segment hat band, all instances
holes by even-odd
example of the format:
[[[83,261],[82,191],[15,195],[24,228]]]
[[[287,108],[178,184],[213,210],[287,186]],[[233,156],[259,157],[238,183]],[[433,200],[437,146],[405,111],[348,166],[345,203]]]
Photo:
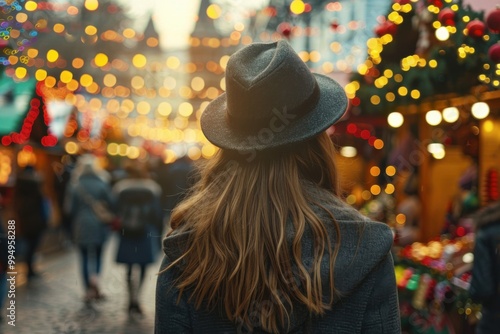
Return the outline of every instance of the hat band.
[[[320,90],[318,84],[314,77],[314,87],[312,92],[309,97],[293,108],[289,110],[284,106],[283,111],[273,108],[273,111],[269,117],[255,118],[255,116],[245,117],[241,117],[240,115],[237,117],[233,114],[226,112],[226,120],[231,127],[239,131],[246,132],[251,132],[266,127],[274,117],[280,117],[276,114],[283,112],[285,114],[294,116],[292,121],[296,121],[296,118],[300,118],[313,110],[316,106],[320,97]]]

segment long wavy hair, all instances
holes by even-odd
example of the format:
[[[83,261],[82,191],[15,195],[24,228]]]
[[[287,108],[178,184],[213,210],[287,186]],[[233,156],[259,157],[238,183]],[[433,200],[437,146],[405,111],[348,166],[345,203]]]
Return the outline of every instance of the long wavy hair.
[[[293,305],[298,302],[306,306],[310,313],[320,315],[331,308],[335,292],[333,270],[340,240],[339,228],[333,216],[324,206],[326,196],[338,196],[338,184],[334,157],[336,149],[327,134],[324,133],[291,149],[257,155],[251,162],[244,161],[235,153],[221,150],[201,168],[199,181],[187,198],[176,207],[171,216],[172,234],[189,231],[190,239],[182,256],[171,263],[167,270],[178,264],[183,265],[175,284],[179,291],[179,298],[184,293],[188,293],[196,308],[206,305],[210,309],[217,307],[223,309],[230,320],[251,330],[257,326],[266,331],[275,333],[287,330]],[[306,230],[313,236],[314,256],[310,265],[304,266],[302,255],[302,239]],[[327,253],[330,259],[329,282],[329,291],[324,291],[321,273],[321,262]],[[337,232],[333,249],[330,235],[327,231],[327,224],[333,224]],[[312,207],[321,208],[332,218],[325,222]],[[311,183],[322,192],[311,191]],[[294,234],[290,240],[290,230]],[[256,310],[256,305],[263,309]]]

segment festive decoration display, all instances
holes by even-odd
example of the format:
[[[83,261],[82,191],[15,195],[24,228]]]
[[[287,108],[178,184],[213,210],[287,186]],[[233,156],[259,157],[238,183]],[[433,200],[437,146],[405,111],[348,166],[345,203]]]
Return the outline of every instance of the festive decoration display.
[[[454,11],[450,8],[444,8],[444,9],[440,11],[438,15],[438,19],[440,23],[446,26],[454,26],[455,24],[455,11]]]
[[[492,62],[496,64],[500,63],[500,43],[496,43],[490,47],[488,51],[488,55]]]
[[[392,5],[383,23],[378,26],[375,31],[376,37],[368,40],[368,57],[364,65],[358,67],[358,71],[351,76],[351,83],[345,88],[351,99],[358,98],[362,102],[353,108],[358,114],[386,116],[395,111],[402,112],[404,105],[417,105],[431,100],[436,96],[451,95],[464,98],[479,86],[485,86],[481,91],[498,89],[500,85],[500,74],[496,65],[500,60],[496,45],[500,38],[499,34],[494,32],[497,12],[493,11],[489,16],[493,29],[488,30],[482,13],[475,11],[469,6],[464,6],[461,0],[430,0],[426,1],[413,1],[404,4],[396,2]],[[389,24],[397,29],[388,31]]]
[[[483,37],[485,33],[486,27],[484,23],[478,19],[473,20],[467,24],[466,28],[468,32],[468,35],[472,37],[472,38],[479,39]]]
[[[488,29],[495,33],[500,33],[500,6],[497,5],[497,8],[493,10],[487,15],[486,19],[486,23],[488,27]]]
[[[474,236],[467,235],[460,238],[452,239],[445,237],[431,241],[427,244],[415,243],[402,249],[395,254],[395,272],[398,289],[403,330],[410,332],[427,333],[447,333],[464,332],[463,323],[456,324],[457,315],[464,315],[468,317],[477,317],[481,310],[481,305],[472,303],[467,291],[470,284],[470,272],[473,259],[472,253]]]

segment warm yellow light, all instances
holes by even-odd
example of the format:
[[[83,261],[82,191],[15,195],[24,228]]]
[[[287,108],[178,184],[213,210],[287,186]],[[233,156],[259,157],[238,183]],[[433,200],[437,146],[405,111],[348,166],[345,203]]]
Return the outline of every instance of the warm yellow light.
[[[459,110],[455,107],[448,107],[444,109],[442,113],[443,114],[443,118],[446,122],[451,123],[453,123],[458,120],[459,116]]]
[[[305,10],[305,3],[301,0],[293,0],[290,5],[290,10],[293,14],[298,15],[302,14]]]
[[[35,72],[35,76],[36,80],[41,81],[45,80],[47,76],[47,71],[43,69],[39,69]]]
[[[398,112],[393,112],[388,115],[387,120],[389,125],[394,128],[399,128],[404,122],[404,118],[402,114]]]
[[[428,62],[428,63],[431,68],[436,68],[438,63],[437,62],[437,61],[433,59]]]
[[[400,213],[398,215],[397,213],[395,220],[396,218],[396,223],[401,224],[399,225],[404,225],[406,221],[406,216],[404,214]]]
[[[66,27],[62,24],[59,23],[55,24],[53,28],[54,32],[59,33],[60,33],[64,32],[65,28]]]
[[[83,74],[80,78],[80,84],[84,87],[89,87],[93,82],[93,77],[91,75],[87,74]]]
[[[379,139],[376,139],[374,142],[374,146],[375,148],[380,150],[381,149],[384,147],[384,143],[383,140]]]
[[[72,62],[72,66],[77,69],[82,68],[84,64],[84,63],[83,59],[79,58],[74,58]]]
[[[441,123],[442,119],[442,117],[441,113],[437,110],[431,110],[427,112],[425,118],[427,123],[432,126],[435,126]]]
[[[22,67],[18,67],[17,69],[16,67],[15,73],[16,77],[20,79],[22,79],[27,75],[27,71],[26,68]]]
[[[116,76],[110,73],[109,73],[104,76],[103,81],[104,85],[108,87],[113,87],[116,83],[117,81]]]
[[[19,23],[23,23],[27,21],[28,17],[29,16],[25,13],[21,13],[23,12],[16,14],[16,21]],[[12,34],[12,31],[11,32]]]
[[[399,87],[398,90],[398,94],[401,96],[406,96],[408,93],[408,89],[406,87],[402,86],[403,87]]]
[[[370,169],[370,174],[375,177],[380,175],[380,171],[381,172],[379,167],[377,166],[372,166]]]
[[[56,50],[52,49],[50,49],[47,53],[46,57],[49,62],[55,62],[59,58],[59,54]]]
[[[222,12],[222,11],[219,5],[215,4],[210,4],[212,5],[209,5],[206,11],[207,16],[210,18],[214,20],[219,18]]]
[[[178,58],[174,56],[170,56],[169,58],[168,56],[166,63],[168,68],[173,69],[175,69],[179,67],[180,66],[180,62],[179,58]]]
[[[188,102],[183,102],[179,105],[178,114],[184,117],[189,117],[193,112],[193,106]]]
[[[65,70],[63,70],[60,75],[60,78],[61,82],[68,84],[73,78],[73,73],[69,71]]]
[[[413,99],[417,99],[420,98],[420,92],[418,90],[414,89],[415,90],[412,90],[410,94]]]
[[[171,113],[172,109],[171,105],[167,102],[161,102],[158,106],[158,113],[162,116],[167,116]]]
[[[135,37],[136,33],[132,28],[125,28],[123,32],[123,36],[130,39]]]
[[[493,131],[494,127],[494,123],[490,120],[485,120],[483,124],[483,128],[486,133],[491,133]]]
[[[386,175],[390,176],[394,176],[396,173],[396,168],[393,166],[391,165],[386,167]]]
[[[84,5],[86,9],[90,11],[94,11],[98,9],[99,4],[98,0],[85,0],[85,1]]]
[[[386,194],[390,194],[389,195],[394,193],[395,189],[394,185],[390,183],[389,182],[386,186],[385,190],[384,190]]]
[[[85,33],[90,36],[92,36],[96,34],[97,34],[97,28],[95,26],[89,25],[85,27]]]
[[[316,62],[320,61],[321,57],[321,54],[317,51],[311,51],[310,54],[310,58],[311,62]]]
[[[370,192],[375,196],[380,194],[381,192],[381,187],[378,185],[372,185],[370,188]]]
[[[137,90],[143,88],[144,88],[145,84],[144,78],[140,76],[134,76],[131,80],[131,84],[132,88],[136,89]]]
[[[49,88],[51,88],[55,86],[56,82],[56,78],[52,76],[47,76],[45,80],[44,81],[45,86]]]
[[[136,68],[141,68],[145,66],[147,62],[147,61],[146,57],[142,54],[135,54],[132,60],[133,64]]]
[[[136,108],[137,106],[137,112],[142,115],[147,115],[150,111],[151,107],[149,103],[146,101],[140,101],[139,103],[138,101]]]
[[[191,81],[191,88],[196,91],[200,91],[204,88],[205,84],[204,79],[200,77],[196,76],[198,77],[194,77]]]
[[[27,1],[25,5],[25,9],[28,11],[34,11],[36,10],[38,6],[36,2],[34,1]]]
[[[380,102],[380,97],[376,95],[372,95],[374,96],[371,96],[370,101],[373,105],[378,105]]]
[[[489,115],[490,109],[488,104],[484,102],[477,102],[473,104],[471,110],[473,116],[477,119],[483,119],[487,117]]]
[[[206,158],[211,158],[216,152],[216,148],[211,144],[206,144],[202,147],[201,152],[203,157]]]
[[[65,144],[65,151],[69,154],[74,154],[78,152],[78,145],[74,142],[70,141]]]
[[[116,143],[109,143],[107,147],[107,150],[108,154],[113,156],[118,154],[118,144]]]
[[[108,62],[108,57],[106,54],[102,53],[99,53],[95,56],[94,61],[96,65],[96,66],[101,67],[105,66]]]

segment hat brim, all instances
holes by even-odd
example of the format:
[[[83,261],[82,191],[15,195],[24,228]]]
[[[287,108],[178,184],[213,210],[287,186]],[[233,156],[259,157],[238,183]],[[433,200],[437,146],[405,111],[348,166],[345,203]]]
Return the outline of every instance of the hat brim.
[[[230,127],[226,118],[226,93],[221,94],[208,105],[201,116],[201,129],[208,140],[213,144],[221,148],[236,151],[241,153],[271,149],[301,142],[313,137],[324,131],[342,117],[347,109],[348,99],[342,86],[332,79],[324,75],[314,73],[320,92],[319,100],[314,109],[302,116],[295,116],[286,113],[286,106],[283,106],[283,110],[278,110],[279,115],[272,118],[268,124],[251,133]]]

